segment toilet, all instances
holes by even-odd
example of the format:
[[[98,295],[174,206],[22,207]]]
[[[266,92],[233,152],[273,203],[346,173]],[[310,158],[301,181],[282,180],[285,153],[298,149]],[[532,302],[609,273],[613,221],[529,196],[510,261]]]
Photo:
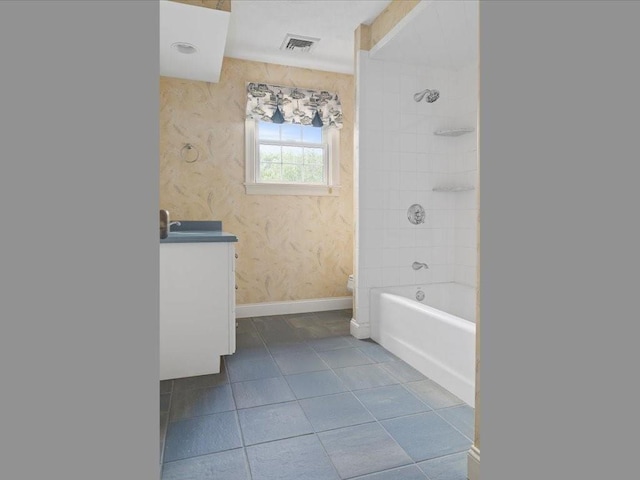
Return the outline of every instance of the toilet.
[[[354,275],[352,274],[350,275],[349,275],[347,283],[347,289],[352,292],[353,292],[354,286]]]

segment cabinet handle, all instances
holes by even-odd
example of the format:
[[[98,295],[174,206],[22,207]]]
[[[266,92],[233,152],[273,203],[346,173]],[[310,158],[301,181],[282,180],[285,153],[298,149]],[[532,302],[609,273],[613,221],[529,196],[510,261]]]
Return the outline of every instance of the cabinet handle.
[[[235,254],[235,258],[237,259],[238,258],[238,254],[236,252]]]

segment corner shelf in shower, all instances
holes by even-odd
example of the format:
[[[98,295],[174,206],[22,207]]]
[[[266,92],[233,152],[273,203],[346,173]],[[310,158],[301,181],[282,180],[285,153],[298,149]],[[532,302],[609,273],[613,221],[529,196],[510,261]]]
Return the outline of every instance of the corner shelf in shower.
[[[472,185],[463,184],[465,185],[444,185],[433,187],[432,191],[437,192],[460,192],[476,190],[474,189],[476,188]]]
[[[473,132],[475,128],[469,127],[465,128],[443,129],[434,131],[434,135],[441,136],[457,137],[464,134]]]

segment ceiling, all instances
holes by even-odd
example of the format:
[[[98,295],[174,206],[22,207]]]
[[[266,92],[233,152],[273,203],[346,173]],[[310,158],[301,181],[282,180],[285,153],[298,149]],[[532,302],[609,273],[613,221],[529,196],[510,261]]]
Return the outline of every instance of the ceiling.
[[[224,55],[235,58],[343,73],[354,73],[354,33],[359,24],[370,24],[391,2],[386,0],[232,0],[231,14]],[[287,34],[292,34],[321,39],[310,53],[279,50]]]
[[[370,24],[387,7],[391,0],[231,0],[231,13],[165,0],[160,0],[160,75],[218,83],[223,56],[283,65],[350,74],[354,73],[354,33],[359,24]],[[372,58],[457,70],[478,61],[478,0],[465,1],[451,0],[443,1],[423,0],[380,42],[371,51]],[[287,34],[320,38],[310,52],[290,51],[280,49]],[[170,46],[177,42],[186,42],[197,46],[198,53],[185,55]]]

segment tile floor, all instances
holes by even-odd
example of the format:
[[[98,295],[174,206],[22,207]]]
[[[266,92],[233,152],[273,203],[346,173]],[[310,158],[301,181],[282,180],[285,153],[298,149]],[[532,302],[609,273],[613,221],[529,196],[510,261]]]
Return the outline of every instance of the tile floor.
[[[349,335],[350,310],[238,319],[236,354],[223,358],[221,374],[160,381],[160,457],[163,480],[331,480],[346,479],[379,480],[466,480],[467,449],[472,445],[474,413],[471,407],[372,341],[358,340]]]

